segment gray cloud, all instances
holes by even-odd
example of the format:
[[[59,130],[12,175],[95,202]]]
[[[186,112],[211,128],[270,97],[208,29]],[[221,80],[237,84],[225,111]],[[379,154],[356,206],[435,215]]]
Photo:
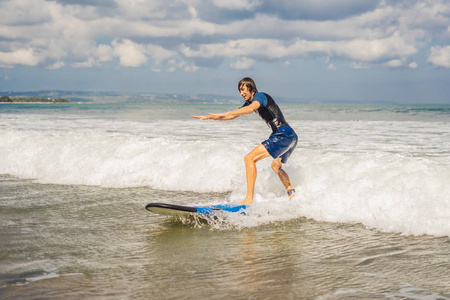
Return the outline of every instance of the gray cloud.
[[[306,0],[302,1],[280,0],[269,0],[262,3],[258,12],[269,14],[274,14],[283,19],[297,19],[321,21],[343,19],[371,11],[376,8],[380,1],[378,0],[368,0],[364,1],[352,0]]]
[[[102,8],[116,8],[117,6],[116,2],[108,0],[55,0],[55,2],[57,2],[61,4],[62,5],[73,5],[88,6],[92,6]]]
[[[230,1],[204,1],[201,5],[197,6],[199,17],[206,21],[219,24],[226,24],[245,19],[252,19],[261,14],[275,17],[285,20],[306,20],[323,21],[344,19],[348,17],[361,14],[372,10],[376,8],[380,1],[376,0],[359,1],[351,0],[305,0],[301,1],[283,0],[276,0],[256,1],[250,2],[254,5],[248,4],[245,6],[217,5],[218,2],[225,3]]]

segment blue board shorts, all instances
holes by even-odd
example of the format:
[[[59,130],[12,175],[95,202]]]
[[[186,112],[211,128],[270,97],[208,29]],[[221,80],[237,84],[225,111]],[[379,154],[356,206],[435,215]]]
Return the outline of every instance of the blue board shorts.
[[[262,142],[262,144],[267,150],[271,156],[275,159],[281,157],[282,163],[286,163],[288,159],[294,150],[298,142],[298,138],[296,134],[293,129],[289,126],[280,127],[276,132],[272,133],[268,139]]]

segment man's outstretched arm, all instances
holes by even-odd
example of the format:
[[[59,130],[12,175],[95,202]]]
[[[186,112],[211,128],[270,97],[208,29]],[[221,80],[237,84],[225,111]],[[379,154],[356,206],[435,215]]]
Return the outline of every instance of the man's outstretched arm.
[[[206,115],[196,116],[192,115],[193,118],[196,118],[202,120],[206,120],[210,119],[215,120],[223,120],[221,121],[231,120],[236,118],[239,116],[235,115],[223,116],[218,117],[219,114],[208,114],[210,115]]]
[[[236,110],[228,112],[220,113],[210,113],[209,115],[195,116],[191,116],[193,117],[202,120],[212,119],[215,120],[231,120],[243,115],[250,114],[252,113],[260,107],[260,103],[256,101],[255,101],[250,104],[250,105],[242,107]]]

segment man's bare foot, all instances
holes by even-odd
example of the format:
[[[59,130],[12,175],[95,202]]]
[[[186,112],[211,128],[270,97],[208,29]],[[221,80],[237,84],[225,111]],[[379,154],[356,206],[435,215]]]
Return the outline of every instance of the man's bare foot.
[[[251,205],[253,203],[253,199],[249,197],[246,197],[241,203],[240,201],[240,205]]]
[[[295,194],[295,189],[294,189],[290,186],[287,191],[288,197],[289,195],[289,200],[292,200],[294,198]]]

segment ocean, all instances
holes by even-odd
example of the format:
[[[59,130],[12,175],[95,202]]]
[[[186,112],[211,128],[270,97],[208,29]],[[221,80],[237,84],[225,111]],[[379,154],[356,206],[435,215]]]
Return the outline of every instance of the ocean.
[[[336,104],[280,104],[286,119],[299,135],[299,144],[285,167],[297,194],[290,202],[281,183],[271,168],[271,158],[258,162],[254,204],[246,215],[225,215],[205,220],[179,219],[153,214],[145,210],[146,203],[161,202],[183,205],[202,205],[241,202],[246,194],[244,155],[269,136],[271,130],[254,114],[225,122],[196,120],[190,116],[235,109],[239,105],[221,104],[171,104],[151,103],[73,104],[1,104],[0,112],[0,299],[306,299],[450,299],[450,105]]]

